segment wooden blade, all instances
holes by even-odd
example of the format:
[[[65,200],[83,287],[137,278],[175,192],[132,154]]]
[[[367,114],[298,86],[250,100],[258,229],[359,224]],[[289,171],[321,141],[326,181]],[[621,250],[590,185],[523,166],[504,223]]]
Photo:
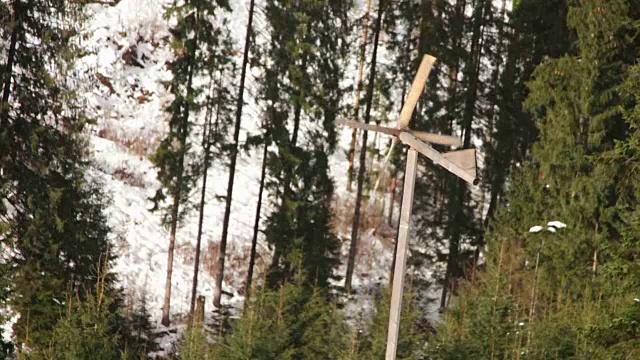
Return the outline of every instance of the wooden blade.
[[[362,129],[368,131],[372,131],[379,132],[385,134],[396,136],[400,133],[400,130],[395,128],[385,127],[376,125],[368,124],[350,120],[337,120],[336,123],[338,125],[343,125],[354,128]]]
[[[443,145],[458,146],[462,146],[463,144],[462,140],[457,137],[445,135],[424,132],[418,131],[408,131],[417,138],[430,143],[438,144]]]
[[[425,55],[423,58],[412,84],[409,92],[400,114],[398,125],[399,129],[407,128],[418,100],[422,93],[432,67],[436,60],[432,55]]]

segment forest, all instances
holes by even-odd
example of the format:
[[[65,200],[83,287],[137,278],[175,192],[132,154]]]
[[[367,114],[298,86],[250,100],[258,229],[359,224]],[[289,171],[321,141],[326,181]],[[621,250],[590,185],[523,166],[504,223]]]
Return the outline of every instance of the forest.
[[[0,359],[66,360],[201,359],[240,360],[384,359],[408,149],[391,136],[341,125],[349,121],[395,128],[423,55],[436,59],[407,127],[457,140],[458,145],[432,144],[438,152],[475,149],[479,184],[472,186],[422,155],[418,159],[396,359],[640,359],[640,0],[0,0]]]

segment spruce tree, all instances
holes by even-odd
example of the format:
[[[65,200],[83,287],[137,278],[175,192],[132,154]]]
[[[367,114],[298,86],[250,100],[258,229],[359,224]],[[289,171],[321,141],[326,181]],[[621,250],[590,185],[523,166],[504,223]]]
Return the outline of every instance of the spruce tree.
[[[363,198],[365,175],[368,131],[363,131],[362,142],[360,153],[357,183],[357,190],[355,202],[349,256],[347,262],[347,268],[345,278],[345,289],[350,293],[353,273],[354,272],[359,230],[361,217],[361,209]],[[378,3],[378,9],[376,17],[374,38],[373,41],[373,50],[371,56],[370,69],[365,100],[366,102],[366,108],[363,123],[370,124],[374,95],[376,76],[377,55],[380,36],[382,29],[382,20],[385,8],[385,2],[383,0]]]
[[[172,29],[172,45],[176,57],[169,66],[174,77],[167,85],[174,97],[167,109],[169,131],[151,158],[155,166],[159,168],[158,177],[162,186],[153,199],[157,207],[169,194],[171,203],[164,209],[164,222],[169,228],[169,239],[167,273],[162,319],[162,324],[166,326],[170,325],[170,309],[173,261],[176,236],[179,224],[189,209],[188,196],[202,168],[195,160],[192,141],[194,117],[205,106],[202,97],[203,87],[194,85],[194,77],[205,74],[209,71],[214,74],[223,70],[226,59],[217,55],[225,52],[221,48],[225,43],[221,30],[215,30],[211,17],[215,18],[217,11],[229,10],[229,4],[223,0],[214,2],[199,0],[190,0],[167,9],[166,16],[177,18],[177,23]]]
[[[119,359],[123,353],[128,353],[121,346],[122,335],[120,331],[121,319],[113,309],[118,306],[119,299],[114,294],[108,283],[109,273],[99,270],[100,275],[93,289],[82,296],[79,292],[68,294],[65,303],[65,311],[55,326],[47,344],[39,348],[31,349],[26,358],[36,360],[43,359],[78,359],[91,358],[101,360]]]
[[[491,89],[487,99],[492,105],[487,132],[488,139],[483,143],[486,159],[483,180],[490,192],[485,225],[492,219],[498,208],[504,204],[506,186],[513,167],[517,164],[523,164],[529,157],[538,132],[531,114],[521,106],[529,91],[526,86],[534,69],[546,56],[559,57],[570,51],[571,33],[566,25],[566,15],[568,6],[566,0],[549,1],[546,6],[540,6],[538,1],[524,0],[514,5],[507,24],[499,25],[504,38],[496,40],[507,42],[499,48],[504,48],[506,53],[503,57],[504,64],[499,71],[498,80],[495,87]]]
[[[325,288],[337,262],[338,240],[330,231],[330,203],[334,185],[328,175],[328,157],[334,150],[336,143],[335,127],[334,122],[338,114],[341,95],[340,81],[342,77],[341,58],[345,55],[346,44],[343,31],[350,2],[340,1],[300,1],[296,2],[273,0],[266,3],[265,11],[271,38],[266,53],[267,59],[261,97],[266,101],[265,116],[269,122],[271,136],[278,153],[269,152],[268,171],[271,179],[268,184],[275,209],[267,221],[266,234],[267,240],[274,248],[273,260],[269,270],[269,283],[273,285],[292,277],[294,266],[300,266],[308,274],[310,283]]]
[[[2,86],[0,106],[0,170],[0,189],[3,200],[0,206],[0,217],[3,223],[0,236],[3,252],[10,257],[0,266],[9,286],[7,304],[20,316],[14,327],[14,342],[36,349],[47,345],[60,313],[64,311],[65,293],[90,289],[96,281],[95,265],[107,254],[109,230],[102,210],[106,204],[97,180],[87,175],[88,157],[87,145],[82,132],[88,120],[83,111],[84,105],[75,90],[82,77],[73,71],[73,60],[81,52],[73,37],[77,24],[82,21],[80,5],[62,1],[37,1],[15,0],[1,5],[3,21],[0,27],[0,38],[9,40],[0,71]]]
[[[228,360],[253,359],[342,359],[348,350],[348,340],[344,335],[347,331],[347,327],[334,301],[329,300],[324,290],[316,288],[309,290],[305,276],[296,273],[291,282],[282,283],[279,288],[274,290],[264,287],[254,294],[244,309],[242,316],[234,325],[234,329],[225,338],[226,345],[221,350],[220,359]]]
[[[635,60],[640,49],[636,40],[640,18],[635,1],[611,1],[604,6],[601,2],[586,0],[572,3],[567,12],[567,23],[576,36],[575,49],[567,49],[568,55],[544,61],[533,73],[533,79],[528,85],[530,93],[525,105],[536,121],[541,137],[533,149],[533,164],[526,164],[512,179],[506,207],[499,210],[488,237],[490,270],[486,278],[466,288],[464,293],[471,301],[461,301],[455,310],[466,315],[458,318],[452,311],[440,334],[459,334],[446,341],[452,352],[472,351],[477,358],[491,357],[518,358],[524,354],[531,359],[558,358],[629,358],[637,346],[637,309],[632,306],[632,294],[638,291],[636,256],[628,252],[638,241],[632,225],[636,199],[633,181],[635,174],[633,163],[634,145],[633,132],[636,97],[632,94]],[[566,229],[556,223],[545,224],[553,219],[566,222]],[[490,319],[489,336],[486,321],[476,322],[479,316]],[[539,224],[544,226],[541,231],[531,227]],[[508,310],[502,317],[496,309]],[[472,342],[474,349],[462,350]],[[499,336],[507,331],[508,339]],[[484,307],[484,315],[476,311]]]
[[[225,201],[225,211],[223,219],[223,225],[218,258],[216,265],[216,271],[215,275],[216,285],[214,289],[214,294],[213,305],[218,308],[221,304],[222,286],[228,233],[234,184],[238,152],[238,144],[244,104],[244,96],[247,66],[248,66],[252,30],[255,5],[255,0],[250,0],[248,19],[247,23],[242,64],[239,85],[238,95],[236,102],[233,142],[230,148],[229,176],[227,186],[227,191]]]
[[[202,40],[206,42],[205,50],[207,53],[205,67],[209,80],[209,87],[204,107],[204,118],[202,136],[202,158],[200,166],[202,180],[200,194],[198,229],[196,240],[195,258],[190,310],[190,314],[193,315],[197,295],[198,277],[200,261],[200,251],[203,232],[208,170],[216,160],[224,162],[229,154],[227,135],[228,129],[232,123],[233,89],[232,81],[235,77],[235,64],[233,60],[233,44],[228,26],[228,21],[224,20],[219,24],[213,24],[207,28],[207,36]]]
[[[420,328],[421,315],[416,303],[416,294],[411,291],[404,292],[402,304],[402,312],[400,320],[400,326],[396,358],[399,359],[420,359],[424,358],[425,348],[428,334],[427,329]],[[373,310],[368,323],[368,327],[365,331],[366,335],[361,339],[359,359],[381,359],[385,357],[387,343],[390,305],[391,301],[391,293],[390,289],[384,289],[382,293],[375,298],[375,306]]]

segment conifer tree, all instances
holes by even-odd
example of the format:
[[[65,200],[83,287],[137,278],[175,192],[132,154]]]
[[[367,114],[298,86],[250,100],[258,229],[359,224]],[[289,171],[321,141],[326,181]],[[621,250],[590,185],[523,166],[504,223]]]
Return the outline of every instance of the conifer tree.
[[[193,279],[190,309],[190,315],[193,316],[197,294],[201,242],[203,233],[204,207],[206,199],[207,181],[208,170],[216,160],[225,159],[229,153],[226,135],[232,122],[231,116],[233,103],[232,92],[233,87],[230,83],[235,77],[235,65],[233,61],[233,45],[228,28],[228,21],[224,20],[221,24],[214,24],[208,29],[209,33],[206,38],[206,72],[209,77],[209,87],[204,109],[205,114],[202,135],[202,160],[200,165],[202,181],[200,195],[198,227],[196,242]]]
[[[121,348],[123,335],[120,331],[121,319],[113,309],[118,307],[119,300],[108,283],[109,274],[100,270],[100,274],[93,289],[82,296],[77,292],[68,294],[65,303],[66,310],[55,326],[47,344],[41,347],[30,349],[27,357],[34,360],[45,359],[74,359],[89,358],[101,360],[119,359],[125,350]]]
[[[349,256],[347,262],[347,268],[345,278],[345,289],[350,293],[353,273],[355,265],[355,259],[357,250],[358,234],[361,217],[361,210],[364,187],[365,175],[368,131],[363,131],[362,142],[361,146],[357,182],[357,190],[354,211]],[[375,30],[373,42],[373,50],[371,56],[370,70],[365,101],[366,101],[366,108],[363,123],[369,124],[371,117],[373,102],[376,77],[376,67],[378,47],[380,36],[382,29],[382,22],[385,6],[384,0],[378,2],[378,8],[375,25]]]
[[[640,21],[636,2],[623,0],[607,2],[585,0],[570,4],[566,22],[577,38],[574,50],[559,58],[546,60],[533,72],[533,79],[528,85],[530,93],[525,105],[536,121],[541,140],[533,147],[533,164],[528,164],[512,178],[507,208],[499,209],[489,237],[489,266],[494,269],[478,285],[472,284],[463,292],[472,301],[461,300],[456,311],[465,311],[465,316],[449,315],[447,324],[440,334],[458,334],[445,342],[453,354],[465,351],[466,357],[518,358],[523,354],[532,359],[557,358],[628,358],[636,345],[638,309],[631,306],[632,293],[637,293],[637,258],[628,251],[638,243],[637,234],[630,230],[636,201],[635,190],[629,187],[636,175],[630,160],[634,153],[633,131],[636,99],[629,87],[633,88],[634,66],[640,47],[635,39]],[[552,222],[539,232],[532,225],[543,225],[552,220],[566,221],[566,228]],[[499,308],[509,310],[500,316]],[[488,320],[475,322],[480,316]],[[473,343],[473,349],[464,348]]]
[[[38,1],[16,0],[1,4],[3,22],[0,26],[0,38],[9,39],[0,70],[2,85],[0,104],[0,190],[2,198],[0,209],[2,250],[8,257],[0,266],[9,287],[7,303],[20,317],[14,326],[14,341],[31,349],[45,346],[64,307],[65,295],[69,291],[83,291],[91,288],[96,281],[95,267],[100,258],[107,255],[109,230],[103,212],[105,202],[97,181],[86,173],[89,153],[82,132],[88,120],[83,112],[84,105],[76,92],[81,75],[73,72],[73,60],[81,52],[73,38],[77,24],[82,21],[80,5],[63,1]]]
[[[236,101],[235,117],[233,139],[230,150],[229,174],[225,204],[225,211],[223,219],[223,226],[220,244],[220,248],[216,266],[216,274],[215,272],[216,286],[214,290],[213,306],[219,308],[221,304],[222,285],[224,274],[224,269],[228,231],[230,218],[231,208],[238,151],[238,145],[244,102],[244,97],[246,74],[249,58],[255,4],[255,0],[250,0],[248,19],[247,23],[243,56],[238,94]]]
[[[162,324],[166,326],[170,325],[170,306],[174,249],[178,227],[188,208],[188,196],[202,167],[198,166],[194,158],[192,140],[194,117],[203,107],[202,94],[204,88],[194,85],[194,77],[212,70],[215,74],[215,65],[222,69],[226,60],[217,58],[217,52],[225,52],[218,47],[226,42],[220,38],[221,32],[213,28],[211,17],[215,17],[218,10],[224,11],[229,9],[227,1],[222,0],[214,2],[199,0],[189,0],[184,3],[175,5],[167,10],[167,17],[176,17],[177,22],[172,31],[172,44],[176,57],[170,65],[174,78],[167,85],[174,96],[173,100],[166,110],[168,117],[169,132],[161,142],[151,160],[159,168],[158,177],[162,186],[153,199],[157,207],[166,197],[165,193],[171,197],[169,205],[164,210],[164,222],[169,228],[168,262],[164,301],[162,313]],[[217,65],[211,61],[218,61]]]
[[[418,325],[420,321],[420,312],[416,305],[416,295],[409,291],[404,294],[402,305],[402,310],[396,358],[401,359],[424,359],[425,347],[428,333],[425,329],[421,329]],[[372,313],[365,336],[361,341],[359,358],[364,359],[383,359],[386,351],[391,297],[390,289],[384,289],[384,292],[375,299],[375,307]]]
[[[306,278],[299,274],[295,274],[292,282],[282,283],[279,288],[274,290],[264,287],[254,294],[245,308],[241,319],[234,326],[234,330],[225,337],[226,346],[221,350],[220,359],[228,360],[253,359],[341,359],[348,350],[347,338],[343,335],[348,331],[346,325],[334,302],[327,297],[324,290],[316,288],[309,291]]]
[[[302,1],[294,2],[274,0],[267,2],[265,9],[271,38],[266,52],[267,56],[262,92],[266,105],[265,115],[270,125],[270,135],[278,152],[269,154],[268,171],[271,179],[268,183],[275,209],[268,220],[266,230],[267,240],[274,248],[273,260],[269,270],[269,283],[273,285],[292,277],[294,266],[300,266],[309,276],[308,281],[320,287],[327,286],[337,260],[338,240],[330,231],[330,213],[329,206],[334,186],[328,175],[328,156],[334,150],[336,143],[334,120],[338,114],[341,95],[340,81],[342,77],[341,59],[345,53],[346,45],[344,32],[347,10],[350,5],[349,1]]]
[[[546,57],[560,57],[570,50],[571,34],[566,25],[567,2],[565,0],[549,1],[546,6],[541,6],[535,1],[526,0],[518,2],[509,15],[509,23],[500,25],[505,43],[501,48],[505,48],[504,64],[498,76],[499,80],[488,96],[488,100],[494,108],[489,116],[487,130],[489,138],[483,145],[486,155],[483,179],[490,192],[485,225],[492,219],[499,206],[504,203],[504,191],[512,169],[515,165],[524,163],[530,156],[531,148],[537,137],[537,129],[530,113],[523,109],[522,104],[528,93],[526,86],[534,69]]]

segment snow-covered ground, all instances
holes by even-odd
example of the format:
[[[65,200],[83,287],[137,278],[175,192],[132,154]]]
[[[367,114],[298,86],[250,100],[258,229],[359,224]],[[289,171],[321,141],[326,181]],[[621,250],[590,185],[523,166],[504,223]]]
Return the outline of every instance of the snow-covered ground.
[[[112,201],[108,212],[119,256],[114,270],[131,299],[139,302],[143,296],[153,321],[159,323],[166,279],[168,232],[162,225],[160,214],[149,210],[152,206],[149,198],[158,187],[156,171],[146,156],[154,149],[166,128],[163,108],[172,98],[160,83],[172,77],[166,66],[172,55],[167,45],[169,22],[163,18],[163,7],[169,0],[123,0],[114,6],[93,6],[85,31],[87,37],[83,46],[93,53],[80,60],[79,68],[97,76],[99,82],[87,86],[87,101],[98,122],[91,134],[91,142],[94,152],[95,169]],[[246,275],[246,265],[252,236],[262,156],[257,152],[241,153],[235,182],[224,288],[233,297],[223,297],[223,303],[237,307],[243,300],[241,293]],[[216,163],[209,173],[204,220],[203,247],[198,292],[206,297],[209,307],[214,287],[212,272],[221,231],[224,204],[219,197],[225,193],[228,171],[222,163]],[[171,312],[177,321],[188,311],[192,284],[193,252],[197,231],[197,212],[187,217],[177,234],[176,255],[173,271]],[[393,249],[389,239],[381,239],[369,231],[362,238],[353,287],[367,294],[378,284],[387,282]],[[344,193],[347,162],[344,152],[351,136],[344,130],[340,147],[331,160],[332,172],[339,198],[349,199],[350,195]],[[231,30],[240,54],[242,48],[247,12],[245,1],[232,1],[233,15],[229,17]],[[259,130],[258,110],[250,96],[256,85],[255,74],[249,72],[249,88],[241,138]],[[347,307],[355,312],[367,307],[371,302],[361,295]],[[264,243],[259,243],[259,268],[270,256]],[[349,234],[339,234],[344,241],[343,254],[348,252]],[[265,200],[264,218],[268,212],[269,202]],[[338,271],[344,275],[344,264]],[[195,192],[192,200],[198,200]]]
[[[84,85],[90,114],[98,120],[89,133],[95,163],[91,173],[100,180],[111,200],[108,216],[113,232],[118,258],[115,269],[122,287],[127,290],[128,301],[140,302],[143,297],[154,322],[159,326],[166,276],[168,239],[168,231],[161,223],[161,214],[150,211],[152,204],[149,199],[158,187],[157,174],[147,155],[152,152],[166,130],[166,116],[163,109],[172,99],[161,83],[170,79],[171,75],[166,66],[173,56],[167,44],[170,23],[163,16],[163,7],[172,0],[121,0],[115,5],[91,5],[81,45],[90,53],[79,61],[78,70],[96,77],[98,81]],[[257,200],[261,160],[261,152],[251,151],[240,156],[235,180],[227,259],[223,289],[234,296],[223,296],[223,303],[236,308],[241,304]],[[347,304],[347,311],[354,315],[372,306],[370,293],[379,285],[387,283],[393,250],[391,234],[375,234],[371,228],[361,236],[353,286],[359,294]],[[218,161],[209,172],[204,217],[203,250],[199,279],[198,294],[206,297],[209,310],[214,286],[212,274],[221,232],[224,205],[219,196],[225,194],[228,172],[223,163]],[[176,323],[188,312],[192,284],[193,258],[198,216],[195,210],[178,230],[172,281],[171,311]],[[350,139],[350,131],[344,130],[340,135],[340,145],[331,159],[331,172],[336,184],[336,207],[350,202],[353,195],[346,192],[347,159],[345,155]],[[232,0],[233,15],[229,16],[230,28],[240,55],[244,38],[248,1]],[[249,72],[247,101],[241,138],[259,130],[258,110],[251,98],[257,84],[256,73]],[[345,263],[349,245],[350,227],[335,229],[343,243],[342,254]],[[259,242],[258,273],[270,255],[265,243]],[[265,198],[262,219],[266,217],[270,204]],[[344,263],[338,270],[339,275],[345,275]],[[265,23],[258,14],[255,24]],[[192,200],[197,202],[198,194],[194,192]],[[431,275],[427,269],[423,275]]]

